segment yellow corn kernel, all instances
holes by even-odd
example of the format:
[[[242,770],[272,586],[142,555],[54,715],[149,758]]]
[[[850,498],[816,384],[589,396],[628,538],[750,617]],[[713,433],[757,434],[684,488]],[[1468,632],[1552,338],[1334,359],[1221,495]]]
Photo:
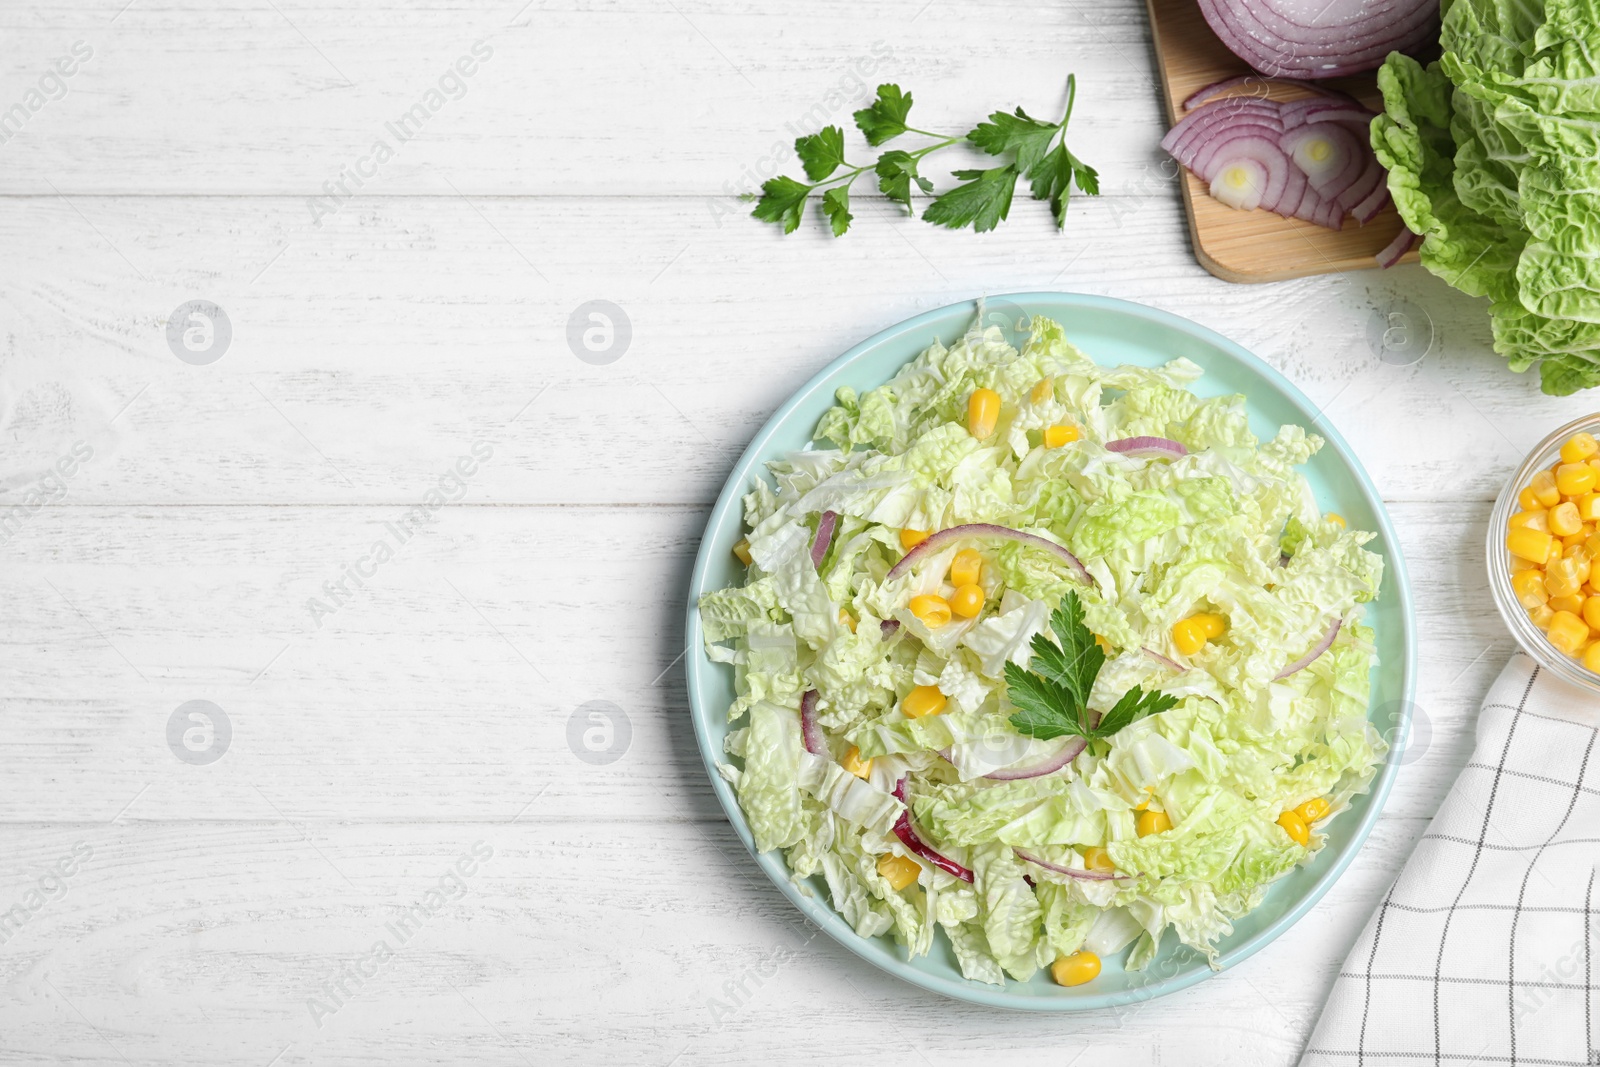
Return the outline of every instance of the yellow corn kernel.
[[[857,620],[853,617],[842,607],[839,612],[839,623],[847,628],[850,632],[855,633],[857,629]]]
[[[988,388],[980,388],[973,391],[968,401],[968,432],[975,438],[981,440],[988,438],[993,433],[1000,413],[1001,399],[998,393]]]
[[[1568,655],[1576,655],[1582,650],[1590,635],[1590,627],[1578,616],[1570,612],[1557,610],[1549,622],[1548,635],[1552,644]]]
[[[889,882],[890,886],[897,892],[906,888],[917,880],[921,871],[921,865],[909,857],[888,853],[881,856],[877,864],[878,873]]]
[[[1549,597],[1545,584],[1544,572],[1536,568],[1517,571],[1512,577],[1513,590],[1522,606],[1527,609],[1535,608],[1547,602]]]
[[[861,760],[858,746],[852,746],[840,761],[841,766],[850,773],[865,780],[870,776],[873,760],[871,759]]]
[[[1542,507],[1537,497],[1530,486],[1519,491],[1518,498],[1519,505],[1525,510],[1534,510]]]
[[[929,538],[933,532],[906,528],[900,531],[899,540],[904,550],[908,551]]]
[[[1574,556],[1578,554],[1575,550],[1580,549],[1586,542],[1586,535],[1581,531],[1561,538],[1562,552],[1563,557]]]
[[[1584,432],[1580,432],[1568,440],[1560,449],[1560,456],[1564,463],[1574,464],[1582,462],[1596,456],[1600,451],[1600,444],[1591,434]]]
[[[966,584],[957,588],[949,600],[950,610],[964,618],[973,618],[982,611],[985,601],[984,589],[975,584]]]
[[[1205,634],[1208,639],[1219,637],[1226,632],[1228,624],[1226,617],[1213,613],[1201,613],[1192,617],[1199,620]]]
[[[940,714],[945,708],[948,699],[937,686],[917,686],[901,701],[901,712],[907,718],[915,719]]]
[[[1310,832],[1305,820],[1296,812],[1292,810],[1286,810],[1277,818],[1277,824],[1284,829],[1290,838],[1303,847],[1309,846],[1310,840]]]
[[[1507,549],[1511,554],[1536,563],[1545,563],[1549,558],[1552,545],[1555,543],[1549,533],[1526,528],[1509,531],[1506,542]]]
[[[753,560],[748,539],[740,539],[733,547],[732,552],[740,561],[743,565],[748,566],[752,564]]]
[[[952,616],[951,604],[942,597],[936,595],[926,594],[911,598],[909,609],[915,617],[930,629],[938,629],[949,623]]]
[[[1030,401],[1034,404],[1042,404],[1054,397],[1054,382],[1052,376],[1046,376],[1038,381],[1032,388],[1030,395]]]
[[[1333,522],[1343,528],[1347,528],[1348,524],[1344,517],[1338,513],[1330,512],[1323,517],[1328,521]]]
[[[1596,468],[1597,472],[1600,472],[1600,457],[1596,457],[1588,460],[1588,464]]]
[[[1592,565],[1585,559],[1573,557],[1559,559],[1545,567],[1545,579],[1546,589],[1552,597],[1564,597],[1578,594],[1582,586],[1591,577]]]
[[[1548,629],[1555,612],[1546,604],[1527,611],[1530,619],[1539,629]]]
[[[1600,596],[1590,594],[1585,599],[1581,614],[1587,624],[1595,630],[1600,630]]]
[[[1559,561],[1564,555],[1564,547],[1560,540],[1552,538],[1551,548],[1547,558],[1547,565]]]
[[[1580,593],[1568,596],[1550,598],[1547,602],[1551,609],[1556,612],[1566,612],[1576,615],[1581,615],[1586,598]]]
[[[1547,512],[1550,533],[1565,538],[1581,532],[1582,522],[1576,505],[1569,500],[1557,505]]]
[[[1105,848],[1098,846],[1089,846],[1082,849],[1082,854],[1086,870],[1100,872],[1109,872],[1115,870],[1115,865]]]
[[[1508,522],[1508,528],[1513,529],[1527,528],[1549,533],[1549,512],[1541,507],[1532,510],[1520,511],[1512,515]]]
[[[1559,466],[1556,475],[1557,490],[1564,496],[1573,497],[1589,493],[1600,481],[1600,473],[1586,463],[1565,463]]]
[[[1217,628],[1220,617],[1206,613],[1201,613],[1181,620],[1173,626],[1172,633],[1174,642],[1179,652],[1187,656],[1196,654],[1203,649],[1210,637],[1219,635],[1223,630]],[[1225,621],[1221,623],[1225,629]]]
[[[1047,427],[1043,433],[1043,443],[1046,448],[1051,449],[1059,448],[1078,440],[1080,436],[1080,431],[1076,426],[1068,424],[1058,424]]]
[[[1532,491],[1541,507],[1551,507],[1560,502],[1561,494],[1557,486],[1555,474],[1550,471],[1540,471],[1532,477],[1528,488]]]
[[[1167,813],[1144,810],[1138,816],[1136,822],[1136,830],[1139,837],[1166,832],[1172,828],[1172,823]]]
[[[1098,976],[1101,970],[1101,959],[1094,953],[1087,950],[1081,950],[1067,956],[1059,957],[1051,967],[1051,975],[1058,984],[1070,987],[1088,983]]]
[[[1593,672],[1600,673],[1600,640],[1591,644],[1583,653],[1582,661],[1585,668]]]
[[[952,560],[949,570],[949,579],[951,584],[958,587],[978,583],[981,573],[982,557],[976,550],[968,548],[959,551]]]
[[[1110,643],[1106,638],[1100,635],[1094,635],[1095,643],[1108,655],[1113,655],[1115,651],[1114,647]]]
[[[1331,806],[1326,799],[1319,797],[1311,799],[1295,808],[1294,811],[1307,826],[1321,819],[1329,812]]]

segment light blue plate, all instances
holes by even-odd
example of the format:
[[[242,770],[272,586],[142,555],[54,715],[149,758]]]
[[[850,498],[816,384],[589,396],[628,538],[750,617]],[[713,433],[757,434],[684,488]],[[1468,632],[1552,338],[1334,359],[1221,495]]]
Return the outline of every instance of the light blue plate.
[[[1120,960],[1107,960],[1097,980],[1074,989],[1055,985],[1044,971],[1028,982],[997,987],[964,979],[941,933],[930,954],[910,961],[890,937],[861,938],[834,912],[820,878],[809,880],[810,896],[793,885],[780,851],[755,856],[751,835],[732,788],[714,769],[728,729],[725,711],[734,697],[732,668],[706,659],[695,604],[701,593],[743,580],[731,548],[743,536],[741,497],[769,460],[810,445],[812,431],[842,385],[864,390],[880,384],[937,339],[948,345],[964,334],[976,311],[975,303],[962,303],[918,315],[861,343],[830,364],[781,407],[744,450],[712,512],[692,575],[687,624],[687,676],[694,729],[713,787],[742,842],[775,885],[814,923],[864,960],[917,986],[965,1001],[1026,1011],[1077,1011],[1118,1006],[1177,991],[1213,974],[1203,957],[1167,936],[1158,958],[1143,972],[1124,972]],[[1367,607],[1380,658],[1373,677],[1371,721],[1392,742],[1407,737],[1415,671],[1413,608],[1399,545],[1378,493],[1343,439],[1288,380],[1238,345],[1177,315],[1106,297],[1054,293],[1025,293],[987,299],[986,323],[1010,326],[1029,313],[1061,320],[1070,340],[1100,364],[1158,365],[1183,355],[1207,371],[1194,388],[1200,395],[1245,394],[1252,428],[1260,439],[1272,438],[1280,424],[1296,422],[1323,436],[1329,444],[1304,468],[1322,508],[1343,514],[1353,527],[1379,532],[1369,547],[1387,563],[1380,597]],[[1369,791],[1330,824],[1327,846],[1308,867],[1298,868],[1273,886],[1262,904],[1220,942],[1220,964],[1230,968],[1267,944],[1307,912],[1343,872],[1375,823],[1405,754],[1396,743]]]

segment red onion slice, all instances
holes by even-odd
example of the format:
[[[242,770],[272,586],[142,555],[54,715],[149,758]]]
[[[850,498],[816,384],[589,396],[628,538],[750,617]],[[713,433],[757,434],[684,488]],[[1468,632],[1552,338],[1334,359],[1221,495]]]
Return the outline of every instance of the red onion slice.
[[[911,826],[909,815],[909,806],[905,792],[905,778],[897,782],[892,794],[906,806],[897,819],[893,831],[906,848],[953,876],[968,883],[974,883],[974,876],[972,871],[942,855],[923,842]]]
[[[830,546],[837,528],[839,514],[830,510],[821,513],[818,527],[811,550],[811,559],[815,568],[820,568]]]
[[[1045,869],[1070,877],[1083,880],[1094,881],[1122,880],[1132,877],[1128,875],[1120,875],[1110,872],[1082,870],[1051,863],[1022,849],[1013,847],[1013,851],[1019,858]]]
[[[1084,738],[1073,738],[1057,753],[1035,764],[1021,767],[1011,766],[982,775],[986,779],[1001,781],[1011,781],[1039,777],[1058,771],[1072,762],[1086,748],[1087,742]]]
[[[1375,256],[1380,268],[1387,269],[1397,264],[1420,240],[1419,236],[1403,226],[1401,230],[1391,242]]]
[[[803,694],[800,708],[803,744],[807,751],[814,755],[826,758],[832,758],[817,720],[817,706],[819,695],[817,690],[808,690]]]
[[[1364,224],[1379,214],[1387,204],[1389,200],[1389,193],[1386,183],[1380,182],[1368,197],[1350,209],[1350,214],[1359,222]]]
[[[1331,647],[1342,625],[1342,619],[1335,619],[1331,627],[1315,646],[1305,655],[1289,665],[1275,677],[1274,681],[1281,680],[1290,676],[1307,667]]]
[[[914,547],[891,568],[886,577],[892,580],[907,572],[921,560],[936,553],[953,542],[969,538],[984,538],[1009,541],[1040,549],[1054,555],[1068,566],[1080,580],[1092,585],[1097,584],[1084,566],[1067,548],[1043,537],[995,524],[966,524],[938,531]]]
[[[1150,658],[1176,672],[1183,673],[1189,669],[1168,657],[1153,650],[1146,647],[1140,650]]]
[[[1189,454],[1185,446],[1178,442],[1164,438],[1148,436],[1141,436],[1108,442],[1104,447],[1109,451],[1136,457],[1151,457],[1180,458]]]
[[[880,639],[885,640],[894,635],[899,629],[901,624],[899,620],[889,619],[880,621]]]
[[[1320,198],[1335,199],[1355,182],[1364,169],[1367,152],[1363,151],[1364,146],[1347,127],[1333,122],[1312,121],[1288,130],[1280,140],[1280,146],[1305,174],[1310,185]]]

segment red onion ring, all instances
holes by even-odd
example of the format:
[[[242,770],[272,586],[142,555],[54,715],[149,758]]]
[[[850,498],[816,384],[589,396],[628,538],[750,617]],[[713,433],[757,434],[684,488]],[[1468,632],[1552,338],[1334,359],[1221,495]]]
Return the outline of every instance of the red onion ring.
[[[1120,875],[1110,872],[1080,870],[1051,863],[1019,848],[1013,847],[1014,854],[1025,861],[1051,871],[1077,879],[1093,881],[1123,880],[1132,876]]]
[[[838,523],[838,513],[830,510],[821,513],[817,530],[810,553],[811,559],[815,568],[820,568],[833,539]]]
[[[1068,565],[1079,579],[1091,585],[1097,584],[1079,560],[1065,547],[1040,536],[993,524],[966,524],[938,531],[914,547],[889,570],[886,577],[891,580],[907,572],[920,560],[935,553],[952,542],[967,538],[989,538],[1015,542],[1047,551]]]
[[[1241,85],[1253,84],[1265,87],[1276,84],[1296,87],[1326,99],[1356,103],[1355,98],[1343,92],[1298,79],[1271,77],[1254,73],[1227,78],[1210,84],[1198,90],[1185,100],[1182,106],[1186,112]],[[1247,98],[1265,99],[1266,93],[1238,94]],[[1325,101],[1314,98],[1309,101],[1295,101],[1290,103],[1321,103]]]
[[[1153,457],[1180,458],[1189,454],[1185,446],[1178,442],[1165,438],[1149,436],[1142,436],[1117,440],[1106,443],[1105,448],[1109,451],[1136,457]]]
[[[807,751],[814,755],[826,758],[832,758],[817,720],[817,706],[819,695],[817,690],[808,690],[803,694],[800,709],[803,744]]]
[[[1183,673],[1189,669],[1168,657],[1153,650],[1146,647],[1140,650],[1155,661],[1179,673]]]
[[[1342,619],[1335,619],[1329,630],[1308,653],[1289,665],[1272,680],[1276,681],[1284,679],[1307,667],[1331,647],[1342,625]]]
[[[905,793],[905,779],[901,778],[896,784],[892,794],[906,806],[897,819],[893,831],[906,848],[953,876],[968,883],[974,883],[974,875],[972,871],[942,855],[923,842],[912,827],[909,818],[909,805]]]
[[[1401,230],[1390,244],[1378,253],[1375,258],[1381,268],[1387,269],[1396,265],[1422,239],[1403,225]]]
[[[1065,745],[1060,752],[1036,764],[1019,768],[1014,766],[1000,769],[982,776],[986,779],[1001,781],[1021,780],[1043,776],[1058,771],[1072,762],[1087,747],[1087,740],[1080,738],[1075,738]]]

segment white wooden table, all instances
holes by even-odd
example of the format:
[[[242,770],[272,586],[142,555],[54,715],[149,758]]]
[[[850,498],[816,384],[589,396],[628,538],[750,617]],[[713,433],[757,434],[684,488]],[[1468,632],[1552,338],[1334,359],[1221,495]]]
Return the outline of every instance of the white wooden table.
[[[1550,400],[1491,351],[1486,310],[1415,267],[1237,288],[1196,267],[1157,142],[1162,131],[1142,2],[611,0],[320,4],[302,0],[40,0],[1,12],[0,111],[22,102],[0,148],[0,488],[0,678],[0,910],[0,1063],[752,1064],[824,1053],[836,1064],[1292,1063],[1345,952],[1468,754],[1476,701],[1511,647],[1483,585],[1481,540],[1492,496],[1524,448],[1594,399]],[[686,721],[681,623],[690,559],[731,459],[783,398],[850,343],[919,311],[980,294],[1041,288],[1112,294],[1181,313],[1235,338],[1293,378],[1349,437],[1388,500],[1412,569],[1420,616],[1422,734],[1369,845],[1329,896],[1287,935],[1235,970],[1133,1011],[1068,1018],[1007,1015],[940,1000],[884,976],[806,928],[748,860],[713,799]],[[1105,196],[1074,201],[1065,237],[1026,199],[995,234],[947,233],[860,199],[855,233],[832,241],[813,218],[791,238],[748,220],[735,196],[760,168],[796,170],[786,144],[807,114],[845,123],[867,84],[894,79],[915,93],[922,126],[959,130],[994,108],[1057,109],[1068,70],[1080,76],[1072,145],[1101,170]],[[581,361],[567,343],[569,317],[592,299],[624,309],[632,339],[610,364]],[[591,700],[619,707],[631,733],[613,763],[584,762],[569,743],[569,718]],[[232,338],[193,334],[181,360],[167,341],[168,319],[192,299],[222,307]],[[1379,360],[1370,342],[1398,306],[1432,342],[1421,362]],[[211,734],[179,707],[211,701]],[[389,127],[421,102],[408,140]]]

